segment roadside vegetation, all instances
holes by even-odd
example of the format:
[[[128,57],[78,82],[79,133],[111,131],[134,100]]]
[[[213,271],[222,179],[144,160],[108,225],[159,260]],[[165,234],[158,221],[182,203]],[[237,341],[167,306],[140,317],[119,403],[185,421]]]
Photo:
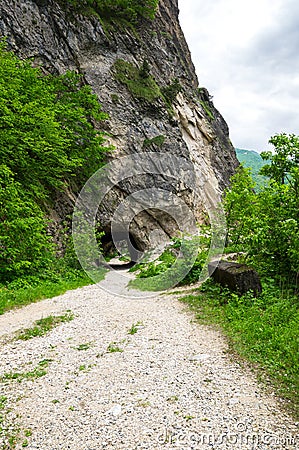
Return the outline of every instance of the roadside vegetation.
[[[262,153],[262,157],[266,162],[260,174],[269,177],[269,182],[255,191],[255,186],[249,169],[241,166],[232,179],[231,188],[227,190],[224,202],[227,224],[227,232],[226,252],[239,254],[239,260],[255,268],[261,277],[263,292],[257,299],[250,292],[242,296],[237,295],[209,280],[199,287],[195,285],[191,294],[180,299],[190,305],[199,320],[221,326],[230,340],[231,350],[250,362],[256,368],[261,379],[275,386],[276,393],[283,397],[296,416],[299,417],[299,301],[298,297],[299,265],[299,136],[280,134],[271,138],[270,143],[274,146],[275,152]],[[156,260],[137,265],[133,270],[138,270],[136,280],[132,281],[132,286],[146,290],[163,290],[163,281],[178,255],[173,244]],[[205,261],[209,240],[198,242],[198,257],[192,269],[180,284],[195,284]]]
[[[16,335],[15,340],[28,340],[36,337],[40,337],[46,335],[50,331],[61,324],[72,321],[74,319],[74,315],[71,311],[67,311],[65,314],[58,316],[53,316],[51,315],[47,317],[37,320],[32,327],[19,331]]]
[[[88,177],[103,164],[106,155],[110,148],[105,146],[104,135],[97,129],[107,116],[102,110],[97,98],[83,82],[80,76],[72,72],[60,76],[44,75],[40,68],[33,68],[29,61],[20,60],[13,53],[6,50],[4,42],[0,46],[0,87],[1,91],[0,106],[0,272],[0,314],[13,307],[23,305],[42,298],[54,296],[76,287],[91,283],[78,264],[69,235],[70,220],[66,218],[66,222],[55,237],[61,247],[56,245],[49,231],[53,225],[49,217],[49,212],[58,194],[70,191],[78,192]]]

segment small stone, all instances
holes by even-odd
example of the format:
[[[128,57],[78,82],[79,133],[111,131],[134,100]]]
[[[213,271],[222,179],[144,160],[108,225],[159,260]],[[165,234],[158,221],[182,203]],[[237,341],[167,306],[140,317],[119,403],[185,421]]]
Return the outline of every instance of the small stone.
[[[122,409],[121,405],[118,405],[118,404],[114,406],[106,413],[112,415],[116,417],[120,415],[122,413]]]
[[[199,362],[204,361],[210,358],[210,355],[208,354],[197,354],[199,355],[195,355],[190,358],[190,361],[195,361]]]

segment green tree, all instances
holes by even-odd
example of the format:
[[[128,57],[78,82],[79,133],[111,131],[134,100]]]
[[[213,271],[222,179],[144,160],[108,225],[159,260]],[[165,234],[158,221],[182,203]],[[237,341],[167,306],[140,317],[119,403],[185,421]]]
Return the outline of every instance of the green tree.
[[[29,62],[20,60],[10,52],[5,51],[3,44],[0,53],[0,144],[0,157],[14,173],[15,179],[23,184],[35,198],[45,199],[49,191],[56,189],[61,189],[76,176],[82,183],[98,167],[102,164],[106,149],[102,145],[104,141],[102,134],[95,129],[93,121],[104,120],[108,116],[101,112],[100,105],[88,86],[82,86],[80,76],[74,73],[70,72],[58,77],[50,76],[43,76],[40,70],[32,68]]]
[[[299,137],[293,134],[278,134],[272,137],[268,142],[274,146],[275,152],[273,153],[269,151],[261,153],[262,158],[271,162],[265,165],[261,170],[260,174],[268,176],[277,183],[282,184],[288,183],[292,188],[297,196],[299,195]]]
[[[227,219],[227,244],[232,243],[236,246],[240,245],[242,246],[248,237],[246,230],[250,227],[249,223],[252,218],[256,203],[256,197],[254,190],[255,185],[252,179],[250,169],[244,167],[240,165],[235,175],[231,179],[231,188],[227,191],[225,199],[225,207]]]
[[[46,217],[49,206],[59,190],[65,190],[71,186],[73,190],[79,190],[88,177],[102,165],[108,148],[103,146],[104,136],[98,129],[101,121],[108,117],[102,111],[97,99],[88,86],[83,85],[81,77],[73,72],[68,72],[61,76],[44,76],[39,68],[33,68],[29,61],[22,61],[11,52],[6,51],[4,42],[0,46],[0,222],[0,282],[7,281],[17,277],[32,273],[46,264],[53,255],[53,248],[46,233],[47,225]]]
[[[299,273],[299,230],[298,199],[298,139],[293,135],[288,137],[284,134],[271,138],[270,142],[275,143],[277,151],[275,154],[264,153],[264,157],[272,161],[262,169],[264,175],[270,176],[270,184],[257,193],[253,192],[253,184],[248,172],[241,171],[234,176],[230,190],[226,193],[225,204],[229,232],[228,236],[228,244],[247,253],[247,257],[260,268],[264,267],[266,271],[275,274],[290,275]],[[284,184],[287,176],[288,183]]]
[[[46,225],[43,211],[40,208],[27,194],[22,187],[20,183],[16,182],[12,172],[6,165],[2,164],[0,167],[0,250],[0,281],[9,281],[47,266],[50,261],[53,260],[53,247],[46,233]]]

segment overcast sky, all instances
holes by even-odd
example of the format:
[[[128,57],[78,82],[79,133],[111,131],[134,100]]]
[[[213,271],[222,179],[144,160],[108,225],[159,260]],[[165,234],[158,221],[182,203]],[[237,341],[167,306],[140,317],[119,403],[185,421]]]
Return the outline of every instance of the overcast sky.
[[[214,98],[214,103],[229,125],[231,139],[235,147],[260,151],[271,148],[267,142],[273,134],[284,132],[299,135],[299,0],[214,0],[210,3],[205,0],[179,0],[181,24],[191,51],[199,80],[199,85],[206,87]]]

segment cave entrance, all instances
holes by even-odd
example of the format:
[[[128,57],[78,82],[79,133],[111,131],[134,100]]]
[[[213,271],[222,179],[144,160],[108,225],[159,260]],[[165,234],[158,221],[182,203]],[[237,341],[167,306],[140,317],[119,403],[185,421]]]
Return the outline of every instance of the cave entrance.
[[[110,231],[105,233],[101,240],[104,254],[106,258],[110,259],[111,263],[109,262],[110,267],[117,269],[123,269],[133,267],[136,263],[142,254],[142,250],[136,241],[132,233],[128,233],[120,231],[113,233],[113,237]]]

